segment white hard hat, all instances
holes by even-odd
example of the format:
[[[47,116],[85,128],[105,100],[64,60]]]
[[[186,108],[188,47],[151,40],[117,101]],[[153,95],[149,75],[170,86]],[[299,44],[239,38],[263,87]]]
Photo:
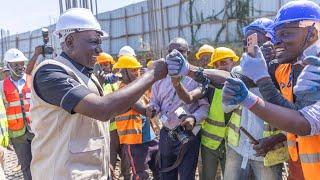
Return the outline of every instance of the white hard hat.
[[[125,55],[130,56],[136,56],[134,49],[129,46],[123,46],[119,51],[118,57]]]
[[[59,37],[62,42],[64,42],[64,39],[70,34],[76,32],[91,30],[94,30],[100,32],[104,38],[105,37],[109,35],[106,32],[102,30],[100,25],[96,18],[94,16],[89,9],[81,8],[72,8],[61,14],[58,21],[56,25],[56,29],[54,33],[55,35]]]
[[[10,49],[5,53],[4,58],[5,63],[18,62],[28,61],[28,60],[25,56],[20,50],[13,48],[11,49]]]

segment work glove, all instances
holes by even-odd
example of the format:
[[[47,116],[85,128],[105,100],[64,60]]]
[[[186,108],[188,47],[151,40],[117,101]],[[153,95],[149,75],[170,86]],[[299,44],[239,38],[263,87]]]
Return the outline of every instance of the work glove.
[[[190,66],[188,62],[180,52],[175,49],[171,52],[171,53],[167,55],[166,60],[166,62],[168,66],[168,74],[171,76],[185,76],[188,74],[189,70],[189,66]]]
[[[239,104],[249,109],[258,101],[258,97],[249,91],[245,85],[240,79],[232,78],[227,78],[227,79],[223,88],[222,97],[222,101],[224,105],[237,105]]]
[[[302,60],[302,64],[306,65],[302,72],[299,76],[296,84],[294,87],[294,93],[299,101],[300,103],[300,100],[305,103],[303,107],[309,105],[310,105],[320,100],[320,58],[315,56],[309,56]]]
[[[259,80],[265,77],[270,77],[268,72],[268,68],[264,57],[259,47],[257,46],[254,47],[255,53],[255,57],[251,57],[249,54],[245,53],[243,55],[240,62],[240,65],[242,69],[244,75],[251,79],[256,83]]]
[[[117,83],[115,82],[119,81],[119,77],[112,73],[109,73],[104,75],[105,81],[105,83],[110,84]]]

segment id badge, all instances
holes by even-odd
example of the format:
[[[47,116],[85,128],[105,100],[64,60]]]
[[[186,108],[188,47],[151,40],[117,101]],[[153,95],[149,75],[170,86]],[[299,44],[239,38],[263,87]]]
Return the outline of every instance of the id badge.
[[[164,114],[162,114],[160,118],[160,120],[163,124],[164,123],[168,120],[168,117]]]
[[[31,93],[29,92],[30,93],[26,93],[26,99],[30,99],[31,97]]]

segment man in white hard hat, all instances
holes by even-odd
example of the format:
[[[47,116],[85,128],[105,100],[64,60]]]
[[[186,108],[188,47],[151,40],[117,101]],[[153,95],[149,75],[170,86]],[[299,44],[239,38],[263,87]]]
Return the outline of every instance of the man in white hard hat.
[[[33,118],[32,126],[35,136],[32,142],[32,151],[33,157],[31,165],[31,169],[33,180],[45,180],[57,179],[61,180],[78,179],[107,179],[109,175],[109,143],[108,120],[128,110],[143,94],[154,82],[166,76],[167,72],[166,64],[162,59],[155,62],[154,68],[149,71],[135,81],[124,88],[104,96],[102,89],[97,79],[91,71],[96,61],[96,57],[101,51],[101,37],[105,35],[96,19],[88,9],[76,8],[68,10],[61,15],[56,25],[56,33],[62,43],[62,53],[54,60],[46,60],[38,65],[33,74],[33,84],[31,114]]]
[[[12,48],[5,53],[4,60],[7,66],[10,71],[10,76],[6,78],[0,82],[0,88],[3,100],[5,105],[7,118],[8,122],[8,128],[9,136],[14,148],[18,158],[23,174],[24,180],[31,180],[30,163],[32,158],[31,151],[31,142],[34,135],[31,131],[30,126],[30,113],[31,83],[31,76],[25,75],[25,62],[29,60],[27,59],[22,52],[17,49]]]
[[[136,56],[135,52],[133,48],[129,46],[123,46],[119,51],[118,57],[125,55],[130,56]]]

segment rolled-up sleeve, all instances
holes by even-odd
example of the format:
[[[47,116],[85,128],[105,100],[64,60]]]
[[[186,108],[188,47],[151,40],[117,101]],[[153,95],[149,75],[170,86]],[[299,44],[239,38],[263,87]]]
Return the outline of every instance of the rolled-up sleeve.
[[[208,102],[207,98],[203,98],[198,100],[198,106],[199,106],[192,114],[195,118],[198,125],[202,120],[203,120],[207,118],[208,116],[209,106],[210,106]]]
[[[310,135],[313,135],[320,134],[320,101],[318,101],[318,102],[312,105],[306,107],[300,110],[299,111],[309,123],[311,127],[311,130]]]

